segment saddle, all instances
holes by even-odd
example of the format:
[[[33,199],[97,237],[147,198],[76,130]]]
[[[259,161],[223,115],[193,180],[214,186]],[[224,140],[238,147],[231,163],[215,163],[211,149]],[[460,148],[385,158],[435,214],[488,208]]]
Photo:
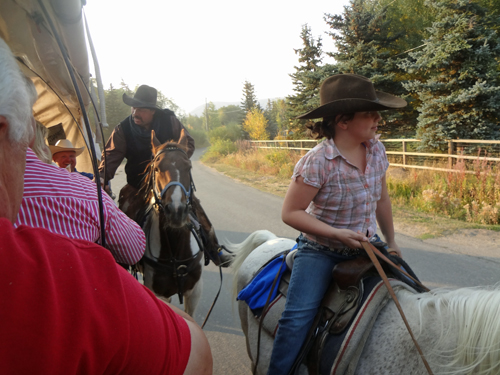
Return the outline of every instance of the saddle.
[[[339,353],[347,335],[352,345],[352,337],[362,337],[358,340],[366,340],[370,329],[380,310],[389,298],[374,265],[368,257],[360,256],[358,258],[340,263],[332,270],[332,282],[323,299],[314,322],[294,366],[295,371],[303,363],[307,366],[310,374],[320,374],[320,368],[325,369],[332,368],[335,358],[331,358],[331,353]],[[286,270],[279,284],[279,294],[270,304],[265,312],[253,310],[254,314],[259,316],[263,314],[265,318],[262,323],[262,327],[274,338],[278,327],[278,323],[285,306],[291,271]],[[354,329],[350,327],[353,320],[357,320],[357,325],[366,327],[367,333],[353,333]],[[329,363],[321,363],[325,346],[329,355]],[[402,277],[402,281],[394,281],[399,287],[407,287]],[[379,250],[384,249],[385,243],[374,243]],[[387,274],[398,277],[399,276],[385,266]],[[361,349],[348,351],[352,355],[361,354]],[[414,274],[406,263],[401,262],[409,273]],[[348,366],[345,362],[346,354],[342,358],[342,367]],[[370,300],[377,300],[368,307]],[[413,290],[414,284],[407,289]],[[377,298],[373,298],[373,294],[377,294]],[[358,314],[362,309],[363,313]]]

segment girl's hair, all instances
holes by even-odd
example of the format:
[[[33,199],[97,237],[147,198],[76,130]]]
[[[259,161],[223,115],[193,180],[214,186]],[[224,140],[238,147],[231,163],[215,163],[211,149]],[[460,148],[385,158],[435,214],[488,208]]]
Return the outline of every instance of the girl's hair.
[[[36,124],[35,140],[34,144],[32,148],[33,151],[37,156],[40,160],[50,165],[52,160],[52,155],[51,151],[46,142],[47,131],[46,127],[37,121]]]
[[[324,117],[323,120],[315,123],[307,124],[306,127],[308,128],[307,135],[312,137],[314,139],[320,139],[324,137],[328,139],[334,138],[335,134],[335,127],[339,122],[344,121],[348,121],[353,120],[355,113],[345,114],[340,113],[332,116]]]

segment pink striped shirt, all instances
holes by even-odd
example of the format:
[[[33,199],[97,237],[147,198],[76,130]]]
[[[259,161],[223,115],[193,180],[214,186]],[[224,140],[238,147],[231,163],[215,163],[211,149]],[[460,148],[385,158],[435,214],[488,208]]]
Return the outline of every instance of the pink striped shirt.
[[[99,209],[95,183],[89,179],[77,173],[70,173],[65,169],[44,163],[38,159],[32,150],[28,148],[24,181],[24,190],[23,199],[15,227],[22,225],[44,228],[52,232],[64,235],[70,238],[96,242],[100,238]],[[145,237],[144,233],[137,223],[127,217],[107,194],[103,193],[103,204],[106,239],[106,246],[111,252],[117,262],[128,264],[135,264],[140,260],[145,250]]]
[[[306,210],[311,215],[335,228],[348,229],[365,234],[370,238],[376,233],[377,226],[375,213],[377,206],[377,201],[381,199],[382,185],[382,180],[389,165],[383,144],[377,138],[365,143],[367,164],[364,172],[351,164],[341,155],[333,140],[325,140],[307,153],[296,165],[292,178],[303,177],[304,183],[319,189],[317,194]],[[325,238],[304,233],[305,237],[322,245],[332,248],[341,248],[345,246],[340,242]]]

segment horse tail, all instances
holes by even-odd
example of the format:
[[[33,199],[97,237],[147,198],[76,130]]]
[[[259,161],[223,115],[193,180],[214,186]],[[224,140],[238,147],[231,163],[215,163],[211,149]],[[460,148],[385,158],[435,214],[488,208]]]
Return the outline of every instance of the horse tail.
[[[231,267],[234,274],[236,274],[244,261],[250,254],[254,249],[261,245],[269,240],[278,238],[273,233],[267,230],[257,230],[249,235],[244,241],[238,244],[229,243],[226,247],[227,248],[235,253],[235,257],[231,263]]]

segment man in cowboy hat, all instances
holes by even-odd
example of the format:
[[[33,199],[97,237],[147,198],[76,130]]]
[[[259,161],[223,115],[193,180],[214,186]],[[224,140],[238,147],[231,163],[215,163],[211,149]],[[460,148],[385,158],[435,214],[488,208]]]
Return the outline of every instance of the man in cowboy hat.
[[[162,144],[170,141],[179,142],[182,130],[187,138],[188,148],[187,154],[190,158],[195,149],[194,140],[172,111],[166,109],[162,109],[157,106],[157,89],[146,85],[140,85],[133,97],[123,94],[123,102],[131,107],[131,114],[115,127],[105,147],[99,170],[102,184],[112,179],[118,167],[125,157],[127,161],[125,169],[128,186],[121,191],[119,202],[121,209],[125,200],[124,196],[137,196],[137,192],[141,185],[145,169],[152,158],[151,133],[153,129],[156,136]],[[202,235],[204,242],[210,253],[210,257],[219,261],[225,266],[229,265],[232,256],[222,253],[212,253],[219,248],[213,227],[203,209],[193,194],[193,211],[203,230]]]
[[[62,139],[57,141],[55,145],[50,145],[49,147],[52,154],[52,159],[60,168],[64,168],[71,172],[76,172],[88,178],[93,179],[93,174],[84,172],[80,172],[76,170],[76,157],[80,155],[83,151],[85,147],[76,148],[68,139]]]
[[[101,178],[107,182],[113,178],[117,169],[123,160],[127,159],[125,170],[127,177],[127,183],[133,187],[139,189],[145,168],[151,160],[151,131],[154,130],[157,138],[162,143],[169,141],[178,141],[183,128],[188,140],[188,154],[190,158],[195,149],[194,139],[190,135],[172,111],[166,109],[162,109],[157,106],[157,89],[146,85],[140,85],[133,97],[123,94],[123,102],[131,107],[131,115],[126,118],[119,124],[115,128],[106,144],[99,170]]]

